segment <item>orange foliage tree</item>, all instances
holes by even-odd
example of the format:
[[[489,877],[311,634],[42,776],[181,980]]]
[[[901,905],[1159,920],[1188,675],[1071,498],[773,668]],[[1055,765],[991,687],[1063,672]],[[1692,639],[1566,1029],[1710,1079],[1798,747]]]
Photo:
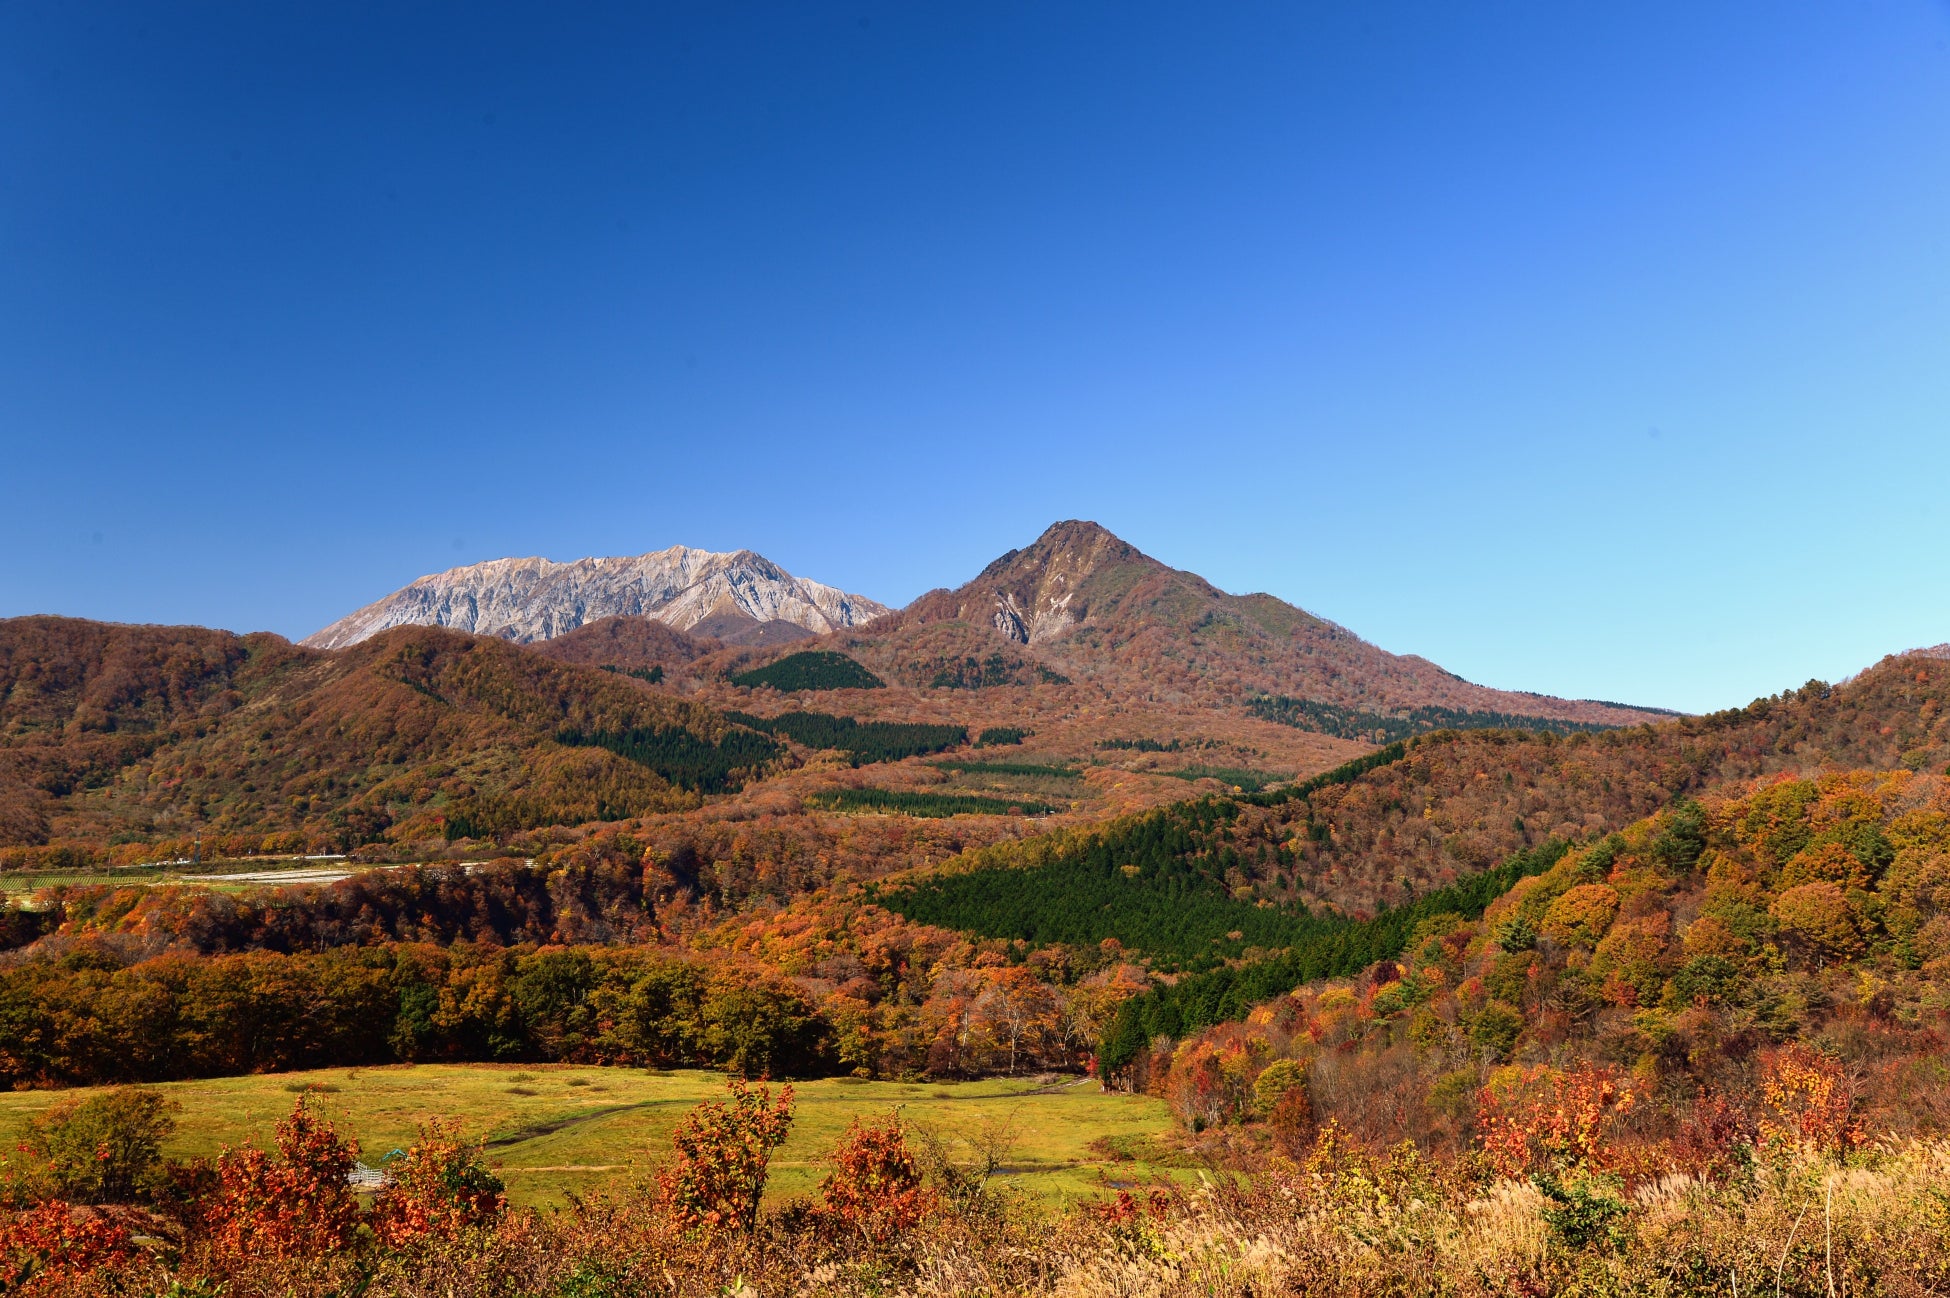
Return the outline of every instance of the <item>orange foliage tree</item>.
[[[749,1231],[755,1226],[772,1150],[784,1143],[792,1122],[793,1088],[785,1085],[774,1104],[767,1086],[752,1087],[739,1078],[728,1080],[729,1102],[705,1102],[692,1109],[673,1134],[674,1159],[658,1175],[661,1196],[674,1222],[689,1232]]]

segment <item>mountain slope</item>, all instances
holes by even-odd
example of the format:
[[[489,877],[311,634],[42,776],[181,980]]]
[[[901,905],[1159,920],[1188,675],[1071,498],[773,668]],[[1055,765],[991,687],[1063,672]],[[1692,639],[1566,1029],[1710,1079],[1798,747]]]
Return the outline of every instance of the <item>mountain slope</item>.
[[[620,616],[593,621],[563,635],[533,644],[530,650],[557,661],[626,670],[687,663],[722,647],[721,642],[678,630],[651,618]]]
[[[1164,912],[1173,932],[1200,919],[1192,899],[1237,910],[1221,927],[1241,934],[1209,950],[1235,957],[1296,916],[1324,912],[1370,913],[1425,897],[1547,843],[1577,843],[1620,830],[1678,800],[1768,777],[1817,778],[1831,771],[1871,769],[1942,774],[1950,767],[1950,663],[1921,655],[1895,656],[1833,689],[1816,684],[1736,710],[1595,734],[1468,732],[1423,738],[1388,749],[1294,791],[1177,806],[1078,835],[1028,840],[987,850],[938,881],[922,878],[916,886],[934,908],[910,912],[926,921],[995,937],[1032,939],[1067,921],[1091,944],[1109,938],[1142,950],[1156,934],[1131,924]],[[1078,881],[1078,869],[1102,875],[1121,892],[1116,906],[1092,897]]]
[[[552,638],[601,619],[616,616],[650,617],[683,632],[708,622],[705,635],[734,640],[743,629],[781,621],[815,634],[862,625],[889,612],[872,600],[790,574],[750,550],[724,554],[678,546],[640,556],[580,559],[566,564],[539,558],[501,559],[426,576],[320,630],[301,642],[309,648],[340,649],[402,624],[442,626],[525,643]]]
[[[1759,1084],[1755,1074],[1789,1063],[1835,1087],[1804,1111],[1800,1128],[1843,1150],[1873,1134],[1943,1128],[1940,1056],[1945,984],[1950,973],[1950,778],[1905,770],[1861,769],[1727,786],[1585,843],[1515,860],[1480,879],[1491,886],[1365,925],[1347,924],[1346,942],[1238,968],[1217,969],[1124,1003],[1099,1062],[1182,1102],[1194,1099],[1216,1053],[1251,1061],[1233,1097],[1201,1112],[1204,1123],[1237,1119],[1255,1070],[1286,1056],[1304,1072],[1314,1117],[1337,1120],[1357,1138],[1465,1145],[1478,1122],[1521,1096],[1524,1074],[1490,1072],[1495,1063],[1607,1072],[1652,1112],[1640,1131],[1672,1131],[1689,1113],[1714,1116],[1722,1152],[1773,1105],[1799,1109],[1792,1092]],[[1478,1111],[1453,1103],[1458,1065],[1470,1090],[1488,1080]],[[1522,1160],[1526,1144],[1520,1124],[1509,1141],[1484,1140],[1491,1153]],[[1169,1053],[1149,1049],[1156,1034],[1182,1036],[1225,1019]],[[1353,985],[1306,986],[1321,977],[1347,979],[1372,965]],[[1698,1128],[1680,1138],[1701,1154]]]
[[[433,628],[396,628],[337,654],[304,649],[265,633],[243,637],[196,628],[131,627],[53,618],[0,621],[0,845],[180,836],[199,826],[255,851],[267,837],[288,836],[285,850],[467,832],[470,837],[539,825],[580,823],[695,805],[699,789],[726,787],[779,752],[774,741],[728,724],[706,707],[648,690],[613,673],[552,661],[501,641]],[[630,736],[637,761],[618,754],[607,736]]]
[[[1169,568],[1092,522],[1057,522],[1026,549],[1008,552],[956,590],[935,590],[870,627],[829,637],[834,647],[850,650],[884,676],[923,686],[943,675],[945,661],[992,662],[996,682],[1029,683],[1054,676],[1092,682],[1126,698],[1256,710],[1270,720],[1289,720],[1296,699],[1334,707],[1335,732],[1354,739],[1417,709],[1429,710],[1424,730],[1443,725],[1508,724],[1510,718],[1548,720],[1567,728],[1634,725],[1672,714],[1652,709],[1497,690],[1471,684],[1419,657],[1390,654],[1337,625],[1265,594],[1230,595],[1194,574]],[[1304,728],[1326,728],[1303,715]]]

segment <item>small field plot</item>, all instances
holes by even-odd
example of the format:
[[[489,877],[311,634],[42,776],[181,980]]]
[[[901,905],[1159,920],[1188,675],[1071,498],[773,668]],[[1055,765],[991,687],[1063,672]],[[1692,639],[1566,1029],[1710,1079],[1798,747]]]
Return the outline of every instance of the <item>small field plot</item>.
[[[418,1123],[434,1117],[459,1117],[470,1135],[487,1139],[487,1153],[517,1205],[560,1205],[568,1195],[627,1190],[665,1155],[672,1127],[696,1102],[723,1096],[724,1079],[716,1073],[557,1066],[412,1065],[252,1076],[166,1084],[156,1087],[181,1105],[171,1156],[208,1155],[251,1138],[268,1146],[272,1129],[308,1087],[328,1115],[359,1140],[368,1164],[411,1142]],[[845,1078],[796,1083],[796,1118],[790,1139],[775,1157],[767,1201],[816,1193],[827,1156],[854,1118],[871,1121],[897,1109],[905,1123],[935,1133],[956,1161],[972,1162],[983,1145],[1000,1155],[996,1181],[1054,1206],[1103,1191],[1106,1177],[1122,1184],[1147,1179],[1155,1169],[1146,1159],[1170,1124],[1164,1105],[1156,1099],[1102,1093],[1094,1081],[1014,1079],[952,1084],[879,1082]],[[29,1116],[80,1090],[0,1093],[0,1136],[7,1136]]]
[[[28,894],[45,887],[78,886],[184,885],[225,892],[239,892],[264,887],[330,883],[376,867],[337,859],[272,857],[207,862],[196,865],[175,862],[67,871],[0,871],[0,894]]]

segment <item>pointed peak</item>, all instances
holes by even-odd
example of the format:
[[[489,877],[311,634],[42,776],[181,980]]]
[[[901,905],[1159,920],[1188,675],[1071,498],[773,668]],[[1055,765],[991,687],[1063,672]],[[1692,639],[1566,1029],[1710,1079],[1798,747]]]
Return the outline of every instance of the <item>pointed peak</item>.
[[[1029,548],[1057,553],[1110,552],[1126,555],[1140,555],[1139,551],[1098,523],[1088,520],[1064,520],[1051,524]]]
[[[1064,520],[1051,524],[1029,547],[1004,553],[989,565],[977,580],[994,579],[1006,573],[1020,573],[1029,568],[1042,569],[1054,565],[1074,570],[1092,570],[1107,565],[1135,563],[1163,569],[1164,565],[1158,563],[1096,522],[1085,520]]]

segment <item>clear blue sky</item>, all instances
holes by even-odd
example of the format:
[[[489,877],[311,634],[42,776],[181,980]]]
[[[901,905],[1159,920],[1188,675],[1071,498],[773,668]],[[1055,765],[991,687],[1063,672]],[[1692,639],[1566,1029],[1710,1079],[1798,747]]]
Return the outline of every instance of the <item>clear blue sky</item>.
[[[1860,668],[1886,652],[1950,637],[1950,8],[1917,2],[1141,4],[828,5],[128,4],[10,0],[0,18],[0,610],[306,632],[424,572],[497,556],[635,553],[672,544],[755,549],[795,571],[897,604],[972,573],[1060,517],[1093,517],[1154,555],[1236,591],[1263,589],[1486,684],[1704,709]]]

